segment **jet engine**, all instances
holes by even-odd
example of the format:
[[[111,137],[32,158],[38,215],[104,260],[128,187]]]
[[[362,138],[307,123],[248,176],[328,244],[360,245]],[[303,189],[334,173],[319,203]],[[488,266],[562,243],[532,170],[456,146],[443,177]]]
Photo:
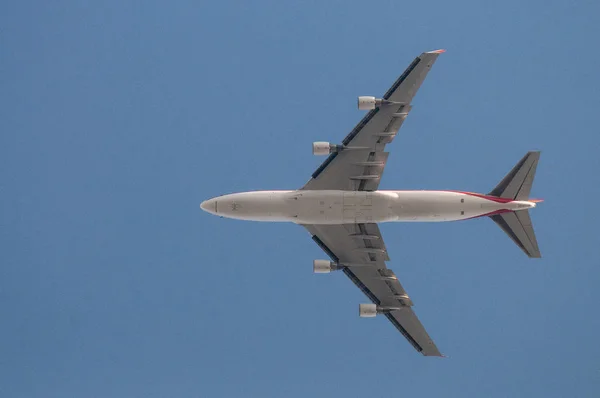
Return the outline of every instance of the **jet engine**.
[[[400,310],[406,306],[403,305],[391,307],[385,306],[380,306],[373,304],[359,304],[359,317],[374,317],[378,314],[383,313],[387,313],[395,311]]]
[[[383,105],[394,105],[392,104],[401,105],[408,105],[401,102],[397,102],[379,98],[376,98],[372,96],[358,96],[358,110],[371,110]]]
[[[361,110],[371,110],[375,108],[376,106],[377,101],[375,97],[371,96],[359,96],[358,99],[358,109]]]
[[[359,304],[359,316],[362,317],[375,317],[377,314],[377,305],[373,304]]]
[[[313,263],[313,269],[314,273],[327,273],[341,269],[342,267],[331,261],[327,260],[314,260]]]
[[[313,142],[313,155],[319,156],[320,155],[329,155],[330,153],[339,152],[343,150],[362,149],[368,149],[368,147],[349,147],[341,145],[334,145],[327,142]]]
[[[332,145],[328,142],[313,142],[313,155],[317,156],[324,155],[328,155],[332,152],[331,149]]]

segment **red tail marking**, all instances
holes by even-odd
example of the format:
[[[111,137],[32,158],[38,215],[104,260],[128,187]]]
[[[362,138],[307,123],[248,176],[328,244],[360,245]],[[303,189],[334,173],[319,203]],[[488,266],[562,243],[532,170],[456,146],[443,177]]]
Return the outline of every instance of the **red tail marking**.
[[[513,199],[502,198],[498,197],[480,194],[470,192],[458,191],[449,191],[447,192],[452,192],[464,194],[485,199],[499,203],[508,203],[513,201]]]

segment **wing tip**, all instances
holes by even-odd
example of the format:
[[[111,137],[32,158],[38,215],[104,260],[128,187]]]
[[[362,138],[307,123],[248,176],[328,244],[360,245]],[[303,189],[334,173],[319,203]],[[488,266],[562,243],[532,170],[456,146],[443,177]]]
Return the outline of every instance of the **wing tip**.
[[[431,352],[427,353],[421,352],[422,355],[428,357],[435,357],[442,358],[446,358],[448,357],[444,354],[440,352],[436,350],[435,352]]]
[[[441,54],[446,52],[446,50],[444,49],[437,49],[439,50],[435,50],[427,52],[429,54]]]

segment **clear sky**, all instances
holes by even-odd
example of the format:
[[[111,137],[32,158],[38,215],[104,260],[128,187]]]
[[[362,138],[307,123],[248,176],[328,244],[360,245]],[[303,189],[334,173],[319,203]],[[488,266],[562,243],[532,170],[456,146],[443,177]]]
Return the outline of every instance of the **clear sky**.
[[[596,1],[437,1],[172,2],[114,1],[6,1],[0,7],[0,397],[389,397],[600,397],[600,310],[599,158],[600,58],[598,51],[600,3]],[[490,219],[440,224],[386,224],[381,227],[395,271],[415,303],[414,309],[447,359],[421,357],[384,318],[359,319],[357,307],[368,299],[342,274],[312,275],[312,259],[325,257],[303,228],[290,224],[253,223],[217,218],[199,210],[200,201],[229,192],[262,189],[293,189],[302,186],[323,159],[311,156],[312,141],[339,142],[363,116],[354,103],[358,95],[382,95],[417,54],[446,47],[413,102],[414,108],[392,146],[381,189],[454,189],[488,193],[528,149],[543,151],[532,194],[547,200],[531,213],[544,259],[529,260]]]

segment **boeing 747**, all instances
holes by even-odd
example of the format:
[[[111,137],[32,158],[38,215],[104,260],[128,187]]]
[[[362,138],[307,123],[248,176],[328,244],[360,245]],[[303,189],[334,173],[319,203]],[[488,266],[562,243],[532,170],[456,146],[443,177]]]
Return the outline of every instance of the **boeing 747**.
[[[385,263],[390,259],[377,223],[387,222],[437,222],[463,220],[480,217],[490,217],[528,257],[541,257],[529,213],[538,201],[530,198],[530,192],[539,158],[539,152],[528,152],[492,191],[486,194],[457,191],[409,191],[377,190],[388,158],[384,147],[394,139],[410,111],[413,98],[443,49],[423,53],[416,58],[381,98],[366,96],[358,97],[358,109],[369,111],[339,145],[322,142],[313,142],[313,154],[328,156],[302,188],[295,190],[256,191],[230,194],[209,199],[201,203],[201,209],[217,216],[243,220],[274,222],[291,222],[305,227],[315,242],[328,256],[329,260],[313,260],[314,273],[325,273],[340,270],[367,296],[371,303],[359,305],[360,317],[372,317],[383,314],[410,343],[418,351],[427,356],[441,356],[440,352],[413,311],[413,303],[394,273]]]

